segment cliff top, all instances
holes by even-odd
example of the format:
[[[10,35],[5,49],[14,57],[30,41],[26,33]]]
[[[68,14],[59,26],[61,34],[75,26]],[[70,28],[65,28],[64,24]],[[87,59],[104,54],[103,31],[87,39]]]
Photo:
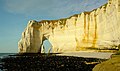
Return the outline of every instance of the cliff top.
[[[108,4],[109,3],[105,3],[105,4],[99,7],[90,11],[85,11],[78,14],[75,14],[67,18],[63,18],[54,20],[42,20],[37,23],[51,22],[56,22],[60,20],[60,21],[64,20],[69,19],[72,17],[79,17],[77,16],[82,14],[82,13],[86,14],[90,14],[91,12],[95,11],[99,8],[99,9],[103,8],[106,9],[106,8]],[[110,1],[112,0],[107,1],[109,2],[110,5],[112,3]]]

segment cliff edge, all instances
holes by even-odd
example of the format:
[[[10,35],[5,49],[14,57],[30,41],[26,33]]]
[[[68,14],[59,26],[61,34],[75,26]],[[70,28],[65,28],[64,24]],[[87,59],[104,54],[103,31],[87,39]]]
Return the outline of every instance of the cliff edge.
[[[61,52],[65,52],[70,51],[70,52],[74,51],[78,51],[89,48],[98,49],[104,49],[115,48],[115,50],[120,43],[120,32],[117,30],[120,30],[120,0],[109,0],[108,3],[107,3],[100,7],[89,12],[82,12],[84,13],[74,15],[68,18],[56,20],[43,20],[39,22],[35,21],[30,21],[22,34],[22,37],[18,43],[18,49],[20,53],[28,52],[29,53],[33,53],[42,52],[42,49],[45,49],[43,42],[48,39],[52,46],[51,45],[50,50],[51,48],[53,53]]]

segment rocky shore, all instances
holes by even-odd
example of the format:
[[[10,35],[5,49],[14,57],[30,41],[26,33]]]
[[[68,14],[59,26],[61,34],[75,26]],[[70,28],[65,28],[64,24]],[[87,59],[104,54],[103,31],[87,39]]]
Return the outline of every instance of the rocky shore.
[[[55,54],[18,54],[16,55],[9,55],[8,57],[4,57],[0,59],[0,69],[4,71],[63,71],[61,70],[68,71],[92,71],[92,70],[96,64],[98,64],[102,62],[102,61],[106,61],[104,59],[90,58],[77,57],[69,56],[58,56]]]
[[[120,71],[120,54],[116,54],[112,55],[112,58],[97,65],[93,68],[93,71]]]

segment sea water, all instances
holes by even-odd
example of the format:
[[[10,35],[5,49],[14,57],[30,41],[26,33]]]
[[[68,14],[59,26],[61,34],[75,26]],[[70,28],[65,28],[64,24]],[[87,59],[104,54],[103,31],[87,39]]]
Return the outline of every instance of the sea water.
[[[0,53],[0,58],[5,56],[17,54],[15,53]]]
[[[1,63],[1,59],[10,55],[13,55],[17,53],[0,53],[0,63]],[[0,70],[1,71],[3,70],[0,69]],[[1,68],[1,65],[0,66]]]

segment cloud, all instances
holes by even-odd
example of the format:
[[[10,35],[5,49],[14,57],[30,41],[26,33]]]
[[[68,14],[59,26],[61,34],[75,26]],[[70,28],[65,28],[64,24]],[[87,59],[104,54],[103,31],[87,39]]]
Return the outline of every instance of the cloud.
[[[29,16],[36,16],[40,17],[44,19],[45,18],[52,19],[66,17],[72,15],[76,13],[80,13],[81,12],[90,10],[96,8],[105,3],[106,3],[107,0],[6,0],[5,3],[4,8],[5,6],[5,10],[11,13],[20,14],[26,15]]]

